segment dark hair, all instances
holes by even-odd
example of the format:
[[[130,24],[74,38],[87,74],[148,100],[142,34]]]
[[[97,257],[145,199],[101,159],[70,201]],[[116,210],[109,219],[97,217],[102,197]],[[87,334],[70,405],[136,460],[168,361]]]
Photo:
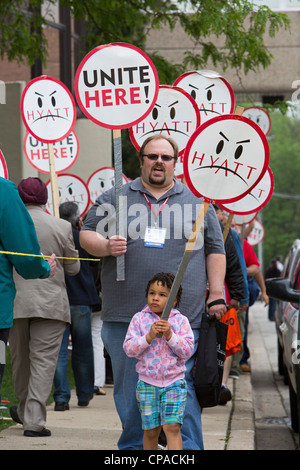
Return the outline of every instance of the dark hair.
[[[170,290],[171,288],[175,278],[173,274],[169,273],[162,272],[154,275],[149,281],[146,290],[146,297],[148,296],[149,288],[150,290],[150,285],[156,282],[162,284],[162,286],[167,286]],[[181,299],[182,293],[182,288],[180,284],[176,297],[176,305],[178,308]]]
[[[75,225],[77,217],[79,216],[79,210],[78,206],[75,202],[69,201],[61,204],[60,203],[59,210],[60,218],[61,218],[68,221],[73,225]]]
[[[178,158],[178,155],[179,151],[177,143],[172,139],[162,134],[157,135],[157,134],[149,137],[143,142],[139,152],[139,159],[142,160],[143,158],[145,148],[147,144],[153,140],[160,140],[162,139],[168,141],[172,147],[174,152],[174,161],[176,162]]]

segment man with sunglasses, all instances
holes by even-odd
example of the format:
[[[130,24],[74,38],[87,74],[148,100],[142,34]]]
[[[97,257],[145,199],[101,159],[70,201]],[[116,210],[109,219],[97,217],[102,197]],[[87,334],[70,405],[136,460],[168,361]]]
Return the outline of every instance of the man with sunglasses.
[[[140,416],[135,397],[135,389],[137,381],[136,359],[126,357],[122,347],[130,320],[136,312],[143,308],[146,302],[138,293],[142,291],[145,284],[145,279],[159,271],[167,271],[176,274],[200,207],[202,201],[192,194],[189,189],[175,178],[174,172],[178,154],[177,143],[162,134],[145,139],[139,153],[141,177],[123,186],[124,208],[124,219],[127,229],[126,238],[115,234],[115,192],[113,188],[99,197],[89,212],[80,234],[81,245],[94,256],[103,257],[102,280],[102,338],[112,361],[114,380],[114,394],[115,404],[122,423],[123,430],[118,443],[119,450],[142,449],[142,439],[143,435]],[[221,230],[213,207],[209,206],[199,235],[182,282],[183,293],[181,305],[181,311],[189,320],[194,332],[196,353],[202,314],[206,310],[220,318],[226,310],[224,303],[223,288],[225,272],[225,252]],[[188,389],[187,403],[182,430],[183,448],[191,450],[203,450],[201,419],[201,412],[193,386],[192,371],[195,359],[195,355],[185,363]],[[125,255],[126,280],[116,281],[116,256]],[[205,303],[207,281],[209,285],[209,297]]]

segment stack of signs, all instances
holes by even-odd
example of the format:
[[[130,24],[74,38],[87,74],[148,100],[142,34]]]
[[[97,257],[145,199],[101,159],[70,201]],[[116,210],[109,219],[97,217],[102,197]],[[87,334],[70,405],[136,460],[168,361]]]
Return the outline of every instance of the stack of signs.
[[[230,224],[234,214],[236,224],[244,226],[254,220],[258,213],[270,200],[274,190],[274,177],[269,166],[263,177],[255,187],[243,198],[237,201],[230,203],[219,204],[225,210],[231,214],[227,224]],[[264,135],[267,136],[271,127],[271,121],[267,112],[263,109],[259,107],[249,107],[244,110],[242,116],[248,119],[259,127]],[[253,234],[249,236],[249,241],[252,240],[256,244],[260,243],[263,239],[264,235],[264,230],[262,224],[259,222],[255,221],[255,226],[253,230]]]
[[[265,135],[257,125],[248,119],[238,114],[226,115],[215,117],[207,121],[196,130],[189,140],[184,155],[184,174],[187,185],[197,197],[203,197],[203,201],[192,233],[187,245],[181,264],[178,269],[162,318],[167,319],[176,296],[176,290],[182,279],[190,256],[194,248],[198,234],[201,228],[209,203],[221,204],[238,201],[247,195],[258,183],[263,177],[268,168],[269,158],[269,148]]]
[[[21,100],[21,113],[23,121],[30,135],[39,141],[48,145],[48,149],[47,158],[49,162],[49,171],[50,173],[54,215],[59,217],[59,194],[57,180],[57,175],[55,171],[55,160],[53,148],[53,144],[61,141],[66,138],[72,131],[76,121],[76,109],[74,100],[71,94],[64,84],[51,77],[45,76],[41,76],[30,81],[24,89]],[[29,162],[32,163],[32,155],[28,149],[29,155]],[[34,159],[36,163],[40,159]]]
[[[96,124],[113,130],[116,203],[117,224],[116,234],[121,236],[125,234],[123,217],[122,196],[122,185],[123,187],[121,129],[128,128],[145,119],[152,109],[157,99],[159,82],[156,70],[152,62],[146,54],[135,46],[124,43],[113,43],[97,47],[87,54],[78,67],[75,78],[75,92],[77,101],[84,114]],[[125,280],[125,267],[124,256],[117,257],[117,280]]]

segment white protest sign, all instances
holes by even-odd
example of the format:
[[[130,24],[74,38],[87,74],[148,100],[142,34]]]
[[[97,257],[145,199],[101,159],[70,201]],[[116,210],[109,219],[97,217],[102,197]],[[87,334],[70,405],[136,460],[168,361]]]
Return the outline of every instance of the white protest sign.
[[[75,162],[78,156],[79,150],[79,144],[77,136],[73,130],[69,135],[62,140],[53,144],[53,151],[55,162],[55,169],[57,173],[68,170]],[[44,173],[50,173],[49,164],[49,150],[47,144],[38,140],[28,132],[24,139],[23,146],[25,155],[29,163],[38,170]]]
[[[266,136],[270,132],[271,126],[271,120],[268,114],[263,108],[257,107],[249,107],[244,109],[243,116],[255,122],[261,129],[264,133]]]
[[[5,178],[3,179],[8,179],[8,171],[6,161],[3,154],[1,150],[0,151],[0,177]]]
[[[236,224],[236,225],[240,226],[250,224],[256,218],[257,214],[258,213],[252,213],[243,215],[238,214],[234,214],[234,220]],[[223,208],[223,205],[222,206]]]
[[[88,178],[87,184],[90,196],[90,201],[93,205],[97,197],[98,197],[106,191],[110,189],[115,186],[115,173],[113,167],[104,167],[96,171]],[[125,175],[123,173],[123,184],[126,184],[128,181]]]
[[[266,137],[256,124],[244,117],[236,115],[225,115],[213,118],[206,122],[197,129],[188,142],[184,156],[184,174],[187,185],[197,197],[203,197],[208,201],[215,202],[234,202],[249,193],[262,178],[268,167],[269,159],[269,149]]]
[[[197,104],[200,112],[201,120],[201,125],[205,122],[217,116],[227,114],[233,113],[235,104],[234,94],[232,88],[225,78],[221,76],[215,71],[204,70],[187,72],[177,78],[174,83],[174,86],[180,87],[193,97]]]
[[[63,140],[72,130],[75,124],[76,118],[76,109],[74,100],[70,92],[64,84],[54,78],[46,76],[40,76],[30,81],[24,89],[21,100],[21,112],[23,121],[28,131],[37,139],[46,143],[53,143]]]
[[[237,201],[231,203],[221,204],[220,205],[224,210],[234,214],[250,214],[258,212],[268,203],[272,195],[274,188],[274,179],[273,174],[269,166],[261,180],[258,183],[251,191],[242,198]]]
[[[250,233],[247,237],[247,242],[248,240],[249,244],[253,246],[258,244],[261,243],[264,237],[264,233],[265,234],[263,225],[259,221],[255,220],[254,225],[254,227]]]
[[[146,54],[135,46],[124,43],[112,43],[95,48],[87,54],[78,67],[75,78],[75,92],[77,101],[82,111],[90,120],[103,127],[114,129],[127,128],[145,118],[155,104],[158,92],[158,75],[152,62]]]
[[[87,210],[89,205],[89,193],[88,188],[85,182],[79,177],[75,175],[69,174],[61,174],[57,175],[59,191],[59,203],[68,202],[68,201],[75,202],[78,206],[80,212],[80,216],[83,216]],[[48,191],[48,201],[46,205],[46,211],[53,215],[53,211],[52,194],[50,188],[50,179],[46,184]]]
[[[70,134],[76,122],[76,109],[74,100],[72,95],[65,85],[59,81],[51,77],[45,76],[40,76],[30,81],[25,88],[22,94],[21,101],[21,113],[24,124],[31,135],[40,141],[48,144],[49,164],[53,205],[53,212],[56,217],[59,217],[59,209],[58,211],[59,199],[57,177],[54,157],[53,144],[62,140]]]
[[[183,152],[190,137],[200,124],[200,113],[196,103],[192,97],[184,90],[179,87],[160,85],[157,100],[151,112],[146,118],[129,129],[129,134],[132,142],[136,149],[139,151],[143,143],[150,136],[162,134],[173,139],[177,143],[179,150],[179,158],[176,164],[175,175],[178,176],[183,175]]]

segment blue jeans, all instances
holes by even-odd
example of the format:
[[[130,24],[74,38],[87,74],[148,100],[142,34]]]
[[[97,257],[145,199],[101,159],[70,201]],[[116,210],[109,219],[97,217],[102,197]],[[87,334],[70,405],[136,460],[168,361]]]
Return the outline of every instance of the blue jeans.
[[[70,399],[71,394],[67,377],[68,351],[69,334],[71,334],[72,342],[72,367],[74,375],[77,396],[79,401],[87,401],[93,396],[94,384],[94,365],[93,348],[91,330],[91,307],[83,305],[70,305],[71,315],[71,325],[66,328],[63,338],[54,378],[54,383],[55,389],[53,395],[55,402],[61,402],[68,403]]]
[[[114,379],[114,399],[116,408],[122,424],[122,433],[118,442],[118,448],[121,450],[143,450],[143,434],[141,418],[136,399],[136,388],[138,377],[136,370],[136,366],[137,360],[126,355],[123,349],[123,344],[128,327],[128,323],[117,323],[104,321],[101,332],[104,345],[111,359]],[[203,449],[201,417],[201,410],[195,394],[191,373],[193,368],[195,358],[194,356],[186,362],[186,378],[188,391],[187,394],[187,400],[183,424],[181,429],[184,449],[195,450],[199,450]],[[195,352],[197,348],[199,334],[199,330],[193,330],[195,338]]]

